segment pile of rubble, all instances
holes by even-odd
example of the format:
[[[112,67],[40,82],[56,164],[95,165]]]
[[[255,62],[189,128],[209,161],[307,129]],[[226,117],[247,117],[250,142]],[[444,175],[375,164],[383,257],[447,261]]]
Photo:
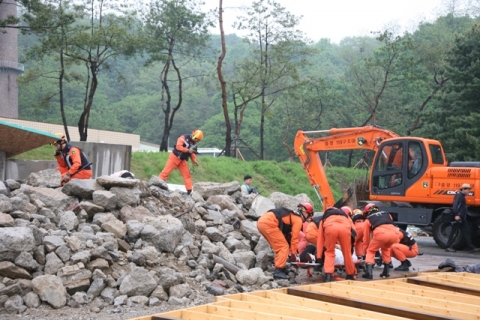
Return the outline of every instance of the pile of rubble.
[[[60,188],[60,174],[55,170],[45,170],[30,175],[23,183],[12,180],[0,182],[0,313],[22,313],[28,308],[36,308],[43,304],[56,308],[87,306],[95,313],[112,304],[117,312],[136,304],[149,306],[168,305],[191,305],[213,301],[213,296],[239,292],[275,288],[289,284],[274,281],[272,277],[271,261],[273,254],[268,244],[256,229],[256,219],[270,208],[283,206],[293,208],[300,202],[310,200],[303,194],[295,197],[275,192],[267,198],[259,195],[252,200],[241,196],[239,183],[235,181],[223,184],[204,182],[195,184],[191,196],[177,191],[171,192],[165,182],[153,175],[149,182],[105,176],[89,180],[73,180]]]

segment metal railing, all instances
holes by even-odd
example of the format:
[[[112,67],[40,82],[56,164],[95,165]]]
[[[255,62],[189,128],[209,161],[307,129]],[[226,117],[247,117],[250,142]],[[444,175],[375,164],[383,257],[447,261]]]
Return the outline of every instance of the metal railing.
[[[0,70],[14,70],[18,72],[19,73],[23,73],[24,71],[24,65],[20,63],[10,61],[0,60]]]

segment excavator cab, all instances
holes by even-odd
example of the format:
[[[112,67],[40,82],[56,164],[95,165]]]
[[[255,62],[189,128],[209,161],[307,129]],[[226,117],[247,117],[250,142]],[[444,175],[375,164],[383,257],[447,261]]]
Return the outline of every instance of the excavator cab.
[[[376,195],[405,196],[406,190],[416,183],[422,176],[428,168],[428,158],[426,148],[423,139],[407,138],[396,138],[384,141],[380,146],[376,154],[371,174],[371,194]]]

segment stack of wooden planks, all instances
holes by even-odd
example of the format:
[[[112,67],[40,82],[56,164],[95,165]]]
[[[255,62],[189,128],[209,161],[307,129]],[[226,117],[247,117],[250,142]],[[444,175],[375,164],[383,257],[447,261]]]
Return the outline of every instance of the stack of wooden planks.
[[[225,320],[229,319],[266,320],[336,319],[480,319],[480,275],[465,273],[421,273],[413,277],[367,281],[341,281],[238,294],[217,297],[215,303],[136,318],[131,320],[166,320],[179,319],[202,320]]]

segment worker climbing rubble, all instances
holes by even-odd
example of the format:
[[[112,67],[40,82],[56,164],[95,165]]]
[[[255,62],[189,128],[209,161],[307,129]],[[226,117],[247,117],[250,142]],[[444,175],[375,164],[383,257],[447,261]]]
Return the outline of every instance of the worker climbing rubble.
[[[170,174],[177,167],[183,178],[184,184],[188,194],[190,194],[193,186],[190,172],[188,166],[188,159],[191,159],[194,165],[198,167],[197,157],[196,159],[197,148],[196,144],[203,139],[203,131],[196,129],[190,134],[181,135],[178,139],[174,148],[170,154],[167,162],[159,175],[160,179],[167,181]]]
[[[63,135],[60,140],[59,138],[50,144],[56,147],[54,155],[58,164],[56,170],[61,173],[61,184],[62,186],[74,178],[77,179],[90,179],[92,176],[92,172],[91,163],[89,163],[83,151],[78,147],[68,143]]]

